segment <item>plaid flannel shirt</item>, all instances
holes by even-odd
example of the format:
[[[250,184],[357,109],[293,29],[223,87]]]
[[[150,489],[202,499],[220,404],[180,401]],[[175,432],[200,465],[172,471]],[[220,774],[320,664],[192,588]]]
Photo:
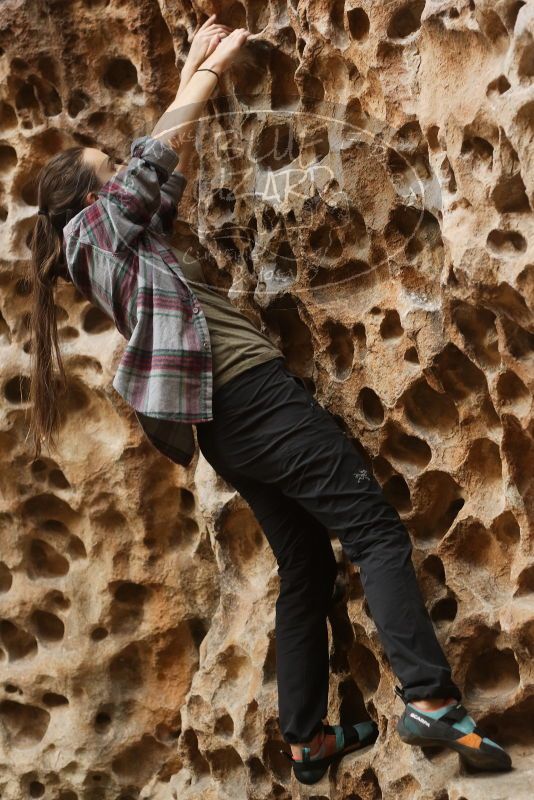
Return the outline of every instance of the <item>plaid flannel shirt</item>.
[[[178,162],[177,153],[162,141],[146,135],[132,141],[130,162],[97,192],[98,199],[71,219],[62,231],[68,270],[74,284],[83,295],[113,320],[117,329],[127,342],[111,385],[135,411],[138,420],[152,444],[174,462],[187,467],[195,451],[192,423],[212,420],[213,383],[211,345],[207,323],[198,299],[189,287],[174,253],[161,237],[171,233],[186,179],[182,173],[173,171]]]

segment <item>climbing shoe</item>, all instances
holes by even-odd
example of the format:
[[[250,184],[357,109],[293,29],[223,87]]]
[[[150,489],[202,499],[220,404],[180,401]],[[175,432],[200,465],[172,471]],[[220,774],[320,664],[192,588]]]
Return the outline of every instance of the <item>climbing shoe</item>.
[[[440,746],[449,747],[458,752],[468,765],[485,770],[511,770],[511,758],[500,745],[486,737],[462,704],[458,701],[430,712],[421,710],[404,699],[402,689],[396,685],[395,692],[405,702],[405,709],[398,721],[396,729],[402,741],[408,744],[422,746]]]
[[[378,728],[375,722],[371,720],[350,725],[323,725],[325,737],[318,751],[311,757],[311,746],[302,746],[302,758],[298,759],[284,749],[279,751],[291,761],[295,776],[299,782],[310,785],[316,783],[323,777],[331,763],[349,753],[374,743],[378,736]],[[328,755],[323,755],[327,750],[327,743],[326,736],[334,734],[336,750]]]

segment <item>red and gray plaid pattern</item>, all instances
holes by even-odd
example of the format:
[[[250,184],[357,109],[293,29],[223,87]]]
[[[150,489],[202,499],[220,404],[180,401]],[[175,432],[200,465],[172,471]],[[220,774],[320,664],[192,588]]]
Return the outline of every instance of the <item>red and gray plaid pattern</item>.
[[[111,385],[132,406],[143,429],[153,445],[175,462],[186,466],[193,456],[195,447],[191,423],[212,420],[212,355],[208,326],[199,301],[188,285],[173,251],[160,236],[171,233],[179,203],[187,180],[181,172],[173,172],[179,157],[172,148],[159,140],[146,135],[135,139],[131,146],[131,157],[127,165],[98,191],[98,199],[70,220],[63,231],[66,260],[73,283],[85,297],[112,319],[127,343]]]

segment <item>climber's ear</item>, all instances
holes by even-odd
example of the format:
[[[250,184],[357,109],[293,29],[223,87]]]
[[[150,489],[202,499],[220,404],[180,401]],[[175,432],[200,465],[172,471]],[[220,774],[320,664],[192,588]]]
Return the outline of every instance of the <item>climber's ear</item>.
[[[85,204],[86,206],[90,205],[95,202],[98,198],[98,196],[96,192],[92,191],[88,193],[87,194],[85,198]]]

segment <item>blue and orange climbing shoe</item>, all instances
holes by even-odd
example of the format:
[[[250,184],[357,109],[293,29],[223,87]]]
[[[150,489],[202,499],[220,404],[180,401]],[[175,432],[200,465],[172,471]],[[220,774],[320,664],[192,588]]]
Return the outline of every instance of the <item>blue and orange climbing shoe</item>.
[[[486,737],[462,704],[458,701],[430,712],[424,711],[404,699],[402,689],[395,685],[395,693],[405,702],[405,710],[397,722],[396,729],[402,741],[410,745],[423,746],[436,746],[449,747],[458,752],[468,765],[483,770],[508,770],[512,768],[511,758],[500,745]]]
[[[354,724],[334,725],[323,724],[324,736],[320,746],[315,753],[311,756],[312,744],[317,737],[314,737],[308,746],[302,746],[301,759],[296,758],[285,750],[279,751],[291,761],[295,776],[299,782],[309,785],[316,783],[323,777],[331,763],[342,758],[349,753],[374,743],[378,736],[378,728],[375,722],[371,720]],[[332,742],[326,739],[331,736],[335,736],[335,748],[332,753]]]

